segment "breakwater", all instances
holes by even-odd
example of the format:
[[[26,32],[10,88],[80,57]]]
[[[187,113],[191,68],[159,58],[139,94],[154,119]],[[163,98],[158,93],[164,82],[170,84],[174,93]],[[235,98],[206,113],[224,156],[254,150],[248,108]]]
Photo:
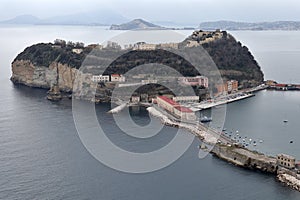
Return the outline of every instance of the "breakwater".
[[[239,144],[226,140],[226,144],[220,140],[221,139],[212,134],[213,132],[207,129],[205,130],[201,129],[201,126],[198,126],[191,124],[184,123],[172,120],[172,119],[155,108],[150,106],[147,110],[148,110],[150,114],[161,119],[162,123],[166,125],[175,127],[179,128],[183,128],[189,131],[193,134],[197,136],[203,142],[208,144],[213,145],[213,147],[210,152],[213,155],[223,160],[236,166],[251,170],[258,171],[271,174],[276,176],[277,180],[285,185],[290,187],[300,192],[300,175],[293,169],[289,169],[282,167],[278,161],[275,157],[266,155],[262,153],[250,150],[246,148]]]

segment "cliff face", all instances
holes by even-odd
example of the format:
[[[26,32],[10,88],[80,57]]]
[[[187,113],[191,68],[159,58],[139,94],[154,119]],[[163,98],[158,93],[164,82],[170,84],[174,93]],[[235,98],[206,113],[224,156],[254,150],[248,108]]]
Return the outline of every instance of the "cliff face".
[[[52,85],[56,83],[57,75],[58,72],[58,85],[61,91],[67,92],[71,92],[73,88],[73,84],[78,70],[67,65],[55,62],[51,63],[49,67],[42,66],[38,66],[34,65],[31,61],[27,60],[16,60],[12,65],[12,70],[13,74],[11,80],[16,83],[20,83],[32,87],[46,88],[47,89],[51,87]]]

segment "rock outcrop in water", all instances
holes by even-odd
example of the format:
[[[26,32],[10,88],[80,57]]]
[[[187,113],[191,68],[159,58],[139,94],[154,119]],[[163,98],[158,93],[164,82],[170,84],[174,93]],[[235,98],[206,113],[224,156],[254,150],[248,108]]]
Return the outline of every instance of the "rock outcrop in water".
[[[93,83],[91,78],[93,74],[97,74],[93,69],[82,72],[79,69],[87,55],[97,46],[91,45],[85,47],[80,43],[67,42],[58,40],[53,43],[42,43],[30,46],[17,56],[12,64],[12,75],[11,79],[14,83],[23,84],[30,87],[44,88],[49,89],[56,84],[61,92],[73,92],[75,78],[80,81],[78,83],[84,90],[80,91],[80,95],[85,94],[86,99],[100,102],[105,101],[110,101],[110,96],[114,86],[113,84],[105,84],[99,88],[97,84]],[[222,37],[211,39],[216,32],[210,32],[207,34],[198,34],[202,31],[195,31],[193,35],[189,37],[178,46],[183,46],[188,40],[203,46],[211,56],[220,70],[223,79],[234,79],[239,80],[243,87],[250,87],[258,85],[263,82],[263,73],[251,54],[246,47],[244,47],[226,32],[222,32]],[[133,50],[119,58],[106,70],[105,74],[119,73],[121,74],[137,66],[147,63],[161,63],[171,66],[185,76],[193,76],[198,75],[187,62],[175,56],[170,56],[168,51],[158,50],[145,51],[139,50]],[[104,55],[100,60],[111,52],[124,51],[119,48],[106,47],[100,50]],[[94,90],[97,91],[95,100]]]

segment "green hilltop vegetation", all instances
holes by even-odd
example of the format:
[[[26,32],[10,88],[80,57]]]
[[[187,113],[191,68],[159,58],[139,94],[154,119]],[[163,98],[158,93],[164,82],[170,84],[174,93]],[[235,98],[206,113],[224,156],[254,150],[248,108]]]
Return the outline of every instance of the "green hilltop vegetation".
[[[245,87],[249,87],[257,85],[263,82],[264,79],[263,74],[258,64],[246,46],[244,46],[232,36],[226,32],[210,32],[196,31],[184,41],[178,44],[180,48],[191,41],[201,44],[211,57],[221,72],[223,79],[233,79],[237,80]],[[48,67],[51,63],[56,62],[63,64],[67,64],[69,67],[79,69],[87,55],[95,48],[95,45],[84,46],[82,43],[75,43],[58,40],[53,43],[42,43],[33,45],[27,48],[16,57],[14,61],[23,60],[28,60],[34,65]],[[131,69],[137,66],[148,63],[160,63],[169,66],[171,66],[185,76],[193,76],[198,75],[198,72],[186,61],[182,58],[165,50],[158,49],[149,51],[143,50],[134,50],[125,54],[112,63],[110,67],[106,70],[105,74],[119,73],[122,74]],[[125,51],[119,46],[112,47],[106,47],[100,50],[102,56],[108,55],[111,52]],[[81,52],[74,52],[73,49],[79,49]]]

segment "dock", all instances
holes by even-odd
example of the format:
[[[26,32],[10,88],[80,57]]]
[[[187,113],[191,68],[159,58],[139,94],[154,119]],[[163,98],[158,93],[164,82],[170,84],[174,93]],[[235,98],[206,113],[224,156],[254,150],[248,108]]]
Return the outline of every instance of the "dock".
[[[212,148],[207,151],[210,153],[220,159],[239,167],[245,168],[251,170],[258,171],[275,175],[280,182],[300,192],[300,174],[296,173],[295,170],[282,167],[282,163],[278,162],[278,157],[276,158],[272,156],[266,155],[262,153],[248,149],[242,145],[237,143],[233,140],[227,136],[209,127],[205,127],[202,123],[195,121],[187,121],[177,118],[169,113],[158,107],[154,106],[147,109],[151,115],[160,118],[165,125],[172,126],[185,129],[199,138],[203,142],[206,144],[212,145]],[[299,167],[298,170],[300,171]]]
[[[126,108],[128,103],[126,101],[125,103],[121,103],[123,104],[117,106],[117,107],[114,108],[109,111],[108,112],[108,113],[113,114],[121,112],[124,108]]]

